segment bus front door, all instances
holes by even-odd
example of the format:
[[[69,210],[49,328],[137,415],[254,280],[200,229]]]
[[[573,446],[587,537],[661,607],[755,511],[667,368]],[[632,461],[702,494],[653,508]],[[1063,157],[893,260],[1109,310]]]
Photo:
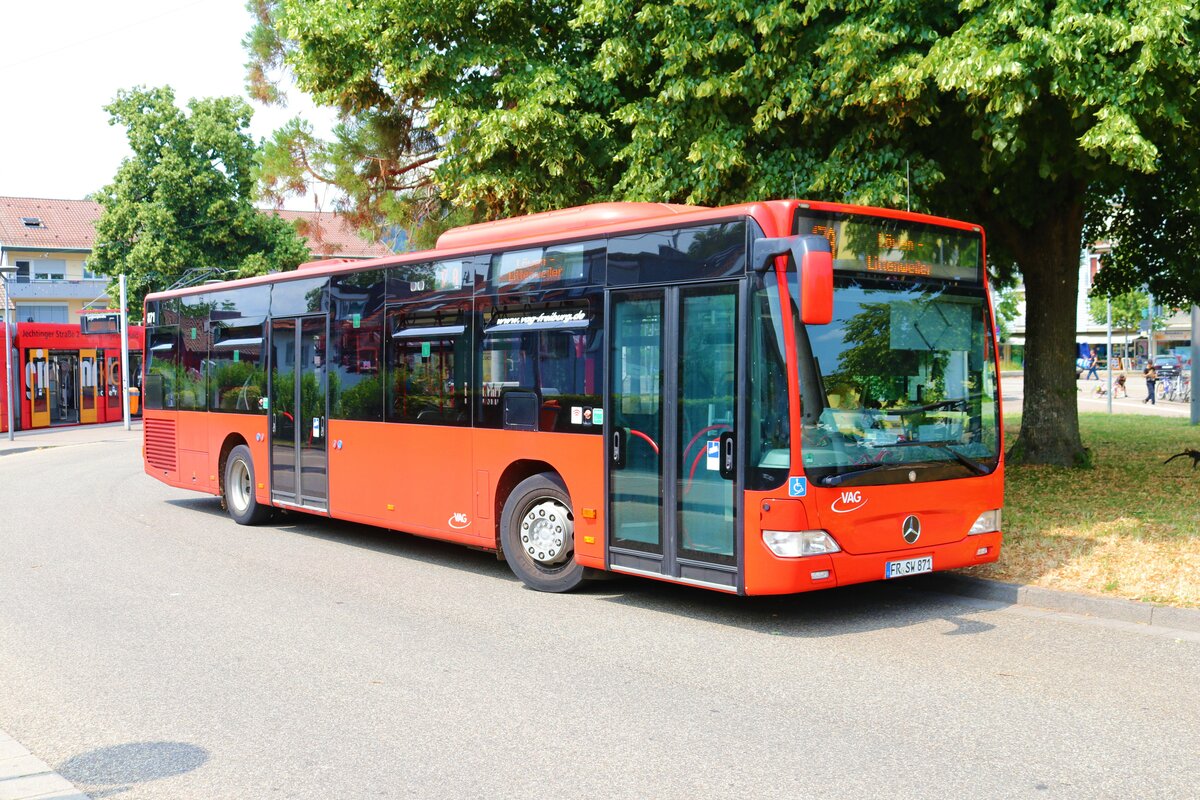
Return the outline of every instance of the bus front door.
[[[271,324],[270,374],[271,462],[271,490],[273,502],[286,506],[295,506],[314,511],[328,512],[327,402],[326,321],[324,317],[275,318]]]
[[[608,461],[608,562],[614,571],[653,575],[730,591],[740,590],[740,447],[735,435],[740,414],[738,388],[740,282],[610,292],[608,314],[609,367],[606,428]]]

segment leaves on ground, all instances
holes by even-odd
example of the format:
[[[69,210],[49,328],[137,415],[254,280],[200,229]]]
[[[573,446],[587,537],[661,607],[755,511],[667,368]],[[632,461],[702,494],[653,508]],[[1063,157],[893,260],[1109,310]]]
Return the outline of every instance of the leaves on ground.
[[[1093,454],[1093,469],[1074,469],[1040,466],[1006,467],[1005,540],[999,562],[972,570],[980,577],[1180,606],[1200,606],[1200,469],[1193,469],[1189,458],[1162,464],[1167,458],[1188,448],[1200,448],[1200,429],[1181,419],[1126,415],[1080,414],[1081,435]],[[1006,419],[1006,438],[1013,441],[1020,427],[1020,417]]]

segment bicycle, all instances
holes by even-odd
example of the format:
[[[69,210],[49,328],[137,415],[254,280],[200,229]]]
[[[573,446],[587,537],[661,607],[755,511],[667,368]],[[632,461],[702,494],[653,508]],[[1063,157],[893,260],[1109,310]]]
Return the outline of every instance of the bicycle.
[[[1174,382],[1170,375],[1160,375],[1157,384],[1157,388],[1156,397],[1161,400],[1173,400],[1172,393],[1174,390]]]
[[[1176,395],[1178,400],[1182,402],[1187,402],[1191,400],[1192,384],[1190,372],[1181,374],[1176,389]]]

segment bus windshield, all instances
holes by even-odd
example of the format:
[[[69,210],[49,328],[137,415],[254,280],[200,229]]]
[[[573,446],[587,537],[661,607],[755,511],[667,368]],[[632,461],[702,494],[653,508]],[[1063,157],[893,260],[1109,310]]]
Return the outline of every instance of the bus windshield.
[[[982,283],[979,239],[952,232],[938,239],[952,244],[952,257],[921,258],[921,269],[901,269],[907,251],[895,247],[897,241],[922,241],[890,220],[878,220],[878,236],[866,232],[874,221],[854,218],[857,239],[873,246],[858,246],[859,253],[835,252],[834,315],[829,325],[799,326],[797,354],[803,413],[802,456],[806,474],[819,485],[902,483],[989,474],[997,467],[1000,446],[996,370],[990,335],[990,315]],[[900,256],[886,272],[860,267],[890,260],[872,245],[878,241]],[[951,275],[948,264],[959,264]]]

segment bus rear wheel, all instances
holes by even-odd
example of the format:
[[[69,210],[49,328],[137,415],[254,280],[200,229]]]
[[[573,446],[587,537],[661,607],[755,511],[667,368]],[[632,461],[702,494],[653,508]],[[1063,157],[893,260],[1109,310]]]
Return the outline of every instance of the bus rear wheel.
[[[231,450],[226,463],[224,486],[225,505],[232,519],[240,525],[255,525],[266,521],[270,516],[271,508],[258,503],[255,494],[255,475],[253,461],[249,448],[244,445],[238,445]]]
[[[526,479],[514,488],[505,503],[501,518],[501,539],[505,559],[514,573],[529,587],[543,592],[568,592],[583,582],[584,568],[576,562],[574,555],[574,523],[569,496],[565,486],[557,476],[545,472]]]

